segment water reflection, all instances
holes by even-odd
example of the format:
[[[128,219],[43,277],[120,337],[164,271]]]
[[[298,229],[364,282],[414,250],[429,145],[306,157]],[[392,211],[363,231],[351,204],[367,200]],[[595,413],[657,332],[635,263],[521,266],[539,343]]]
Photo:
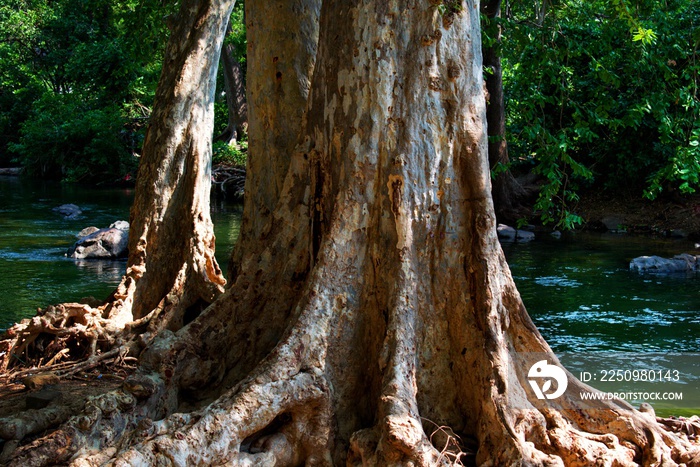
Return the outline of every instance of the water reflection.
[[[126,261],[98,260],[75,260],[65,257],[66,250],[76,241],[75,235],[86,226],[105,227],[118,220],[128,220],[133,192],[127,189],[92,189],[74,185],[26,180],[15,177],[0,176],[0,197],[3,201],[0,218],[0,289],[4,292],[0,307],[0,328],[5,328],[15,322],[34,315],[37,309],[52,304],[79,300],[91,296],[101,300],[107,297],[119,283],[125,269]],[[232,247],[238,236],[241,207],[222,200],[212,199],[212,216],[215,226],[217,259],[224,270]],[[82,219],[66,219],[51,209],[67,202],[78,205],[83,212]]]
[[[102,281],[117,284],[120,282],[126,267],[126,260],[108,260],[86,259],[74,259],[73,261],[78,269],[82,270],[87,274],[97,277]]]

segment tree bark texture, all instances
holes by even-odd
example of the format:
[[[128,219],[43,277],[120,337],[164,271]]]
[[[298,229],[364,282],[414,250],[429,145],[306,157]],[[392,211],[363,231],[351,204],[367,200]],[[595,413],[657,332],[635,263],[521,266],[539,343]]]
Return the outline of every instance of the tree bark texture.
[[[227,128],[215,139],[225,142],[230,145],[234,145],[241,137],[247,133],[248,119],[248,115],[245,86],[243,72],[241,65],[234,55],[235,50],[233,44],[224,44],[221,55],[223,67],[224,83],[228,114],[228,121]],[[231,25],[229,20],[226,32],[227,37],[231,32]]]
[[[157,309],[168,308],[177,315],[166,320],[175,328],[182,325],[186,309],[199,301],[209,303],[221,292],[225,282],[214,256],[215,241],[209,206],[211,178],[211,136],[213,129],[213,108],[216,74],[224,32],[234,2],[230,0],[211,2],[185,0],[174,22],[174,28],[166,50],[163,69],[140,163],[134,203],[132,207],[127,270],[125,278],[115,296],[115,309],[132,311],[130,318],[139,319]]]
[[[321,0],[273,0],[260,3],[247,3],[245,12],[247,39],[247,97],[249,104],[248,164],[243,217],[241,228],[241,238],[233,252],[229,266],[229,279],[235,278],[239,272],[243,254],[268,234],[271,227],[272,213],[276,207],[305,115],[311,77],[315,62],[318,39],[318,22],[321,4]]]
[[[567,373],[570,391],[555,401],[540,402],[528,387],[528,368],[538,360],[557,360],[533,324],[516,290],[496,237],[487,152],[478,3],[469,0],[443,13],[434,3],[405,0],[325,2],[321,11],[318,54],[301,135],[292,152],[270,225],[250,250],[241,252],[240,270],[232,286],[191,323],[175,333],[163,331],[141,356],[141,369],[118,391],[90,400],[85,411],[38,444],[20,449],[10,465],[29,465],[47,451],[78,466],[225,465],[453,465],[458,462],[490,466],[637,466],[676,465],[693,459],[688,444],[627,405],[601,402],[584,407],[570,395],[588,388]],[[267,194],[271,187],[252,185]]]
[[[485,81],[487,92],[487,101],[486,112],[489,141],[488,145],[489,165],[492,170],[500,165],[508,167],[509,161],[508,146],[506,136],[505,107],[503,87],[501,58],[499,51],[501,40],[501,28],[499,24],[496,29],[496,44],[483,47],[483,63],[486,70]],[[509,170],[505,170],[498,173],[492,180],[492,194],[497,217],[505,222],[512,222],[522,216],[518,213],[519,208],[527,194],[526,190],[521,186]],[[501,0],[490,0],[482,5],[482,11],[490,21],[501,17]]]

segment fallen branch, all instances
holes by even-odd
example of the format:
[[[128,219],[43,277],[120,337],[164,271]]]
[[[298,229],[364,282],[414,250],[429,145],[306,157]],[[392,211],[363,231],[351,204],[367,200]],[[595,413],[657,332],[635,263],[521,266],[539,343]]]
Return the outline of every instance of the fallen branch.
[[[72,376],[79,372],[88,370],[93,368],[109,358],[116,357],[115,359],[123,359],[128,352],[128,348],[124,347],[118,347],[102,354],[90,357],[89,359],[80,363],[76,363],[72,368],[60,372],[58,376],[68,377]]]

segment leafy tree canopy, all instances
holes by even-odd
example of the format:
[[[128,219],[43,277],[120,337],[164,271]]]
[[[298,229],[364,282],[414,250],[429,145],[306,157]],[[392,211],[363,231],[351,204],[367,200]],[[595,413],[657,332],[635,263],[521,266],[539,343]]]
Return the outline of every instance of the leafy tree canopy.
[[[570,227],[582,220],[568,210],[577,201],[579,188],[591,186],[654,197],[664,190],[695,191],[700,173],[700,100],[698,94],[700,31],[700,3],[691,0],[664,1],[642,0],[627,2],[565,0],[550,2],[510,2],[504,5],[502,49],[510,150],[514,168],[539,173],[545,181],[536,205],[544,220]]]
[[[167,30],[163,19],[174,6],[155,1],[62,0],[57,2],[42,0],[2,0],[0,7],[0,78],[2,86],[0,93],[1,157],[5,165],[13,159],[23,165],[30,174],[55,178],[98,181],[111,180],[133,170],[136,164],[135,152],[140,145],[140,130],[148,115],[160,69],[160,63]]]

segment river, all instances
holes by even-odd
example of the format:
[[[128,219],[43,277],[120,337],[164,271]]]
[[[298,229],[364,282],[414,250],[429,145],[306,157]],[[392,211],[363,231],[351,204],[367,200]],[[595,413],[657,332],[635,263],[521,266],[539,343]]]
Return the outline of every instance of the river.
[[[613,235],[578,233],[556,239],[545,235],[528,244],[504,244],[504,250],[519,291],[532,318],[553,349],[578,377],[582,371],[593,373],[610,370],[658,369],[660,364],[665,370],[680,367],[683,381],[684,402],[659,403],[663,411],[683,412],[689,408],[700,408],[700,298],[696,275],[652,276],[628,271],[630,258],[646,254],[670,255],[692,251],[693,245],[688,242]],[[75,234],[87,226],[105,227],[117,220],[128,220],[133,191],[129,189],[91,189],[73,185],[25,180],[15,177],[0,176],[0,292],[0,328],[33,315],[37,307],[92,296],[103,299],[118,285],[125,266],[125,261],[75,261],[63,256],[75,239]],[[211,204],[217,242],[217,258],[224,269],[228,254],[237,238],[241,206],[214,199]],[[79,219],[67,220],[51,209],[65,203],[73,203],[81,207],[83,214]],[[636,384],[625,388],[659,389],[660,385]]]

